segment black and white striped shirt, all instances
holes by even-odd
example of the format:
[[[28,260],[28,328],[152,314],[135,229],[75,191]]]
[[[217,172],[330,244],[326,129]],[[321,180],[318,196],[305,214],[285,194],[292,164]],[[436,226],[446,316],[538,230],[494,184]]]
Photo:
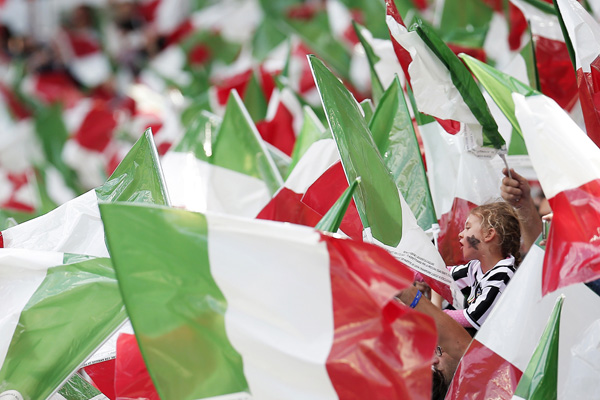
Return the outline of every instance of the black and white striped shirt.
[[[452,276],[465,299],[465,308],[464,313],[465,317],[474,328],[479,329],[489,314],[491,310],[515,272],[515,261],[514,257],[510,256],[498,262],[494,267],[484,274],[481,269],[481,263],[477,260],[473,260],[464,265],[452,267],[451,272]]]

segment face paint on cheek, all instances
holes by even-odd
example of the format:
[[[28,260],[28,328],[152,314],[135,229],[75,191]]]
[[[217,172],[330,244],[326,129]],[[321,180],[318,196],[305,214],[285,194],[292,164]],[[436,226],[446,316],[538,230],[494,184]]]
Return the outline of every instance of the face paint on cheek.
[[[469,245],[476,250],[478,250],[478,245],[482,242],[473,235],[471,237],[467,237],[466,239]]]

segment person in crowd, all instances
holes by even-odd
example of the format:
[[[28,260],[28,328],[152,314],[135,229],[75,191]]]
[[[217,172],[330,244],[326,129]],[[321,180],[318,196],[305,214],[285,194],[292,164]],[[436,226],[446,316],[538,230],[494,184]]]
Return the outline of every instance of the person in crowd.
[[[520,252],[521,240],[521,226],[519,218],[514,209],[506,202],[497,202],[476,207],[471,212],[459,237],[464,259],[469,260],[468,264],[449,267],[453,278],[464,297],[464,309],[458,310],[444,310],[449,315],[463,327],[478,330],[489,314],[516,271],[517,267],[521,260]]]
[[[437,306],[432,303],[418,290],[415,285],[403,290],[397,294],[396,299],[406,305],[432,317],[436,325],[438,336],[438,345],[434,355],[432,367],[433,372],[432,389],[432,399],[443,399],[460,360],[471,342],[471,337],[463,327],[446,314]]]

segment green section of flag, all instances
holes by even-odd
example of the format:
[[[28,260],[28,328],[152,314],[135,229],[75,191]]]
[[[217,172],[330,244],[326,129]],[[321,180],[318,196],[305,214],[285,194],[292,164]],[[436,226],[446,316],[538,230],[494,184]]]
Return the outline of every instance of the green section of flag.
[[[356,101],[350,93],[322,62],[314,56],[309,56],[312,71],[330,127],[340,153],[342,163],[349,182],[354,181],[358,177],[362,177],[355,196],[357,207],[363,226],[371,229],[372,236],[384,244],[395,247],[400,241],[402,234],[402,210],[398,190],[377,149],[369,130]]]
[[[564,296],[560,296],[557,300],[545,329],[526,369],[521,378],[515,391],[515,395],[528,400],[542,400],[557,399],[557,393],[558,364],[559,342],[560,320]]]
[[[523,2],[528,4],[547,14],[553,15],[557,15],[557,13],[553,6],[553,5],[541,0],[522,0]]]
[[[479,48],[483,47],[484,42],[494,10],[481,0],[445,0],[443,4],[443,8],[438,29],[444,41],[474,48]]]
[[[364,113],[364,118],[367,123],[369,123],[373,117],[374,111],[373,103],[372,103],[371,99],[366,99],[360,102],[360,106]]]
[[[329,136],[327,131],[319,119],[311,108],[307,106],[303,106],[303,123],[295,143],[291,158],[292,158],[288,171],[288,176],[304,154],[313,143],[319,140]]]
[[[59,102],[45,108],[40,108],[34,113],[35,131],[42,145],[43,150],[47,160],[51,164],[60,172],[63,177],[66,184],[78,194],[83,192],[76,186],[76,176],[74,171],[64,163],[62,155],[63,148],[69,136],[66,126],[62,118],[62,109]]]
[[[420,227],[424,230],[430,229],[437,221],[427,178],[418,143],[399,79],[396,77],[381,99],[369,126],[375,143],[387,167],[391,173],[395,183],[415,216]]]
[[[168,196],[157,152],[150,129],[147,129],[134,145],[104,185],[95,190],[99,201],[115,201],[144,202],[158,204],[169,204]]]
[[[184,135],[174,148],[174,152],[192,152],[198,160],[208,162],[213,153],[213,148],[221,122],[221,118],[207,111],[203,111],[190,118],[186,131]]]
[[[296,19],[284,18],[278,20],[279,28],[291,35],[298,35],[310,50],[324,59],[326,63],[332,67],[343,79],[348,79],[350,75],[350,53],[342,44],[334,38],[330,30],[328,15],[324,12],[317,12],[312,19]]]
[[[482,127],[483,142],[483,146],[492,147],[499,149],[506,143],[498,131],[498,127],[488,107],[482,94],[470,73],[457,57],[439,37],[431,27],[419,20],[409,30],[416,31],[421,38],[448,70],[450,74],[452,82],[460,93],[462,98]]]
[[[268,153],[272,159],[281,177],[288,176],[290,169],[291,161],[291,157],[286,154],[280,150],[276,147],[268,143],[265,143]]]
[[[462,54],[461,58],[490,95],[516,131],[520,136],[523,141],[523,134],[521,128],[515,115],[515,106],[512,97],[512,93],[517,93],[529,96],[539,94],[535,90],[521,82],[515,78],[496,69],[466,54]]]
[[[375,53],[363,34],[363,30],[367,29],[353,21],[353,26],[359,40],[365,51],[366,56],[369,64],[371,79],[371,87],[373,100],[375,104],[377,104],[384,92],[384,88],[379,78],[375,69],[375,65],[380,59]]]
[[[227,103],[225,113],[213,149],[212,164],[239,172],[263,180],[273,195],[283,184],[283,181],[256,128],[250,116],[244,106],[237,92],[232,91]]]
[[[520,51],[520,54],[523,58],[525,62],[529,84],[532,88],[540,92],[541,92],[539,78],[535,53],[535,48],[533,40],[533,36],[531,30],[531,26],[529,22],[527,32],[528,38],[527,42]]]
[[[26,400],[44,399],[60,386],[126,318],[125,311],[112,265],[109,259],[99,258],[87,261],[50,268],[45,278],[28,302],[22,312],[0,373],[0,391],[12,389],[20,392]]]
[[[384,39],[389,39],[389,32],[385,22],[386,10],[384,1],[360,0],[340,0],[345,4],[349,11],[353,11],[357,13],[357,16],[353,15],[354,19],[358,18],[365,23],[364,24],[368,30],[372,33],[374,37]]]
[[[225,329],[224,316],[227,306],[226,300],[212,277],[209,263],[207,222],[204,215],[176,209],[118,203],[99,205],[108,242],[126,307],[148,370],[161,398],[166,399],[192,400],[248,390],[248,386],[243,373],[242,359],[229,342]]]
[[[244,103],[253,121],[256,122],[265,119],[267,112],[267,101],[260,85],[254,73],[253,72],[244,93]]]
[[[361,179],[357,178],[342,194],[339,198],[322,218],[314,228],[327,232],[333,233],[337,232],[342,222],[344,216],[352,199],[352,197]]]
[[[560,11],[557,0],[553,0],[554,9],[558,18],[559,23],[564,39],[574,70],[575,74],[577,74],[577,69],[576,57],[573,45],[570,36],[566,27],[565,22]]]
[[[286,36],[277,26],[273,19],[267,15],[258,26],[252,40],[252,50],[253,58],[258,61],[263,61],[273,49],[286,40]]]
[[[64,384],[58,392],[61,395],[67,400],[98,400],[109,399],[102,394],[99,390],[89,383],[78,374],[75,374]]]

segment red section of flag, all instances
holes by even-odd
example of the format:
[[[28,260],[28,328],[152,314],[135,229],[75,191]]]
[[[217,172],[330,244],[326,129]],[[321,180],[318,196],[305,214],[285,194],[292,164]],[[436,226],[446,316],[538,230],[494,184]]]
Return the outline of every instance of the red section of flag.
[[[117,343],[117,354],[115,370],[115,391],[117,400],[143,399],[148,400],[160,400],[146,367],[134,335],[126,334],[120,334]]]
[[[18,191],[20,190],[29,183],[28,173],[26,171],[21,173],[8,173],[7,178],[12,185],[12,190],[10,195],[8,199],[1,204],[1,208],[15,210],[29,213],[33,213],[35,209],[33,205],[29,203],[25,203],[17,199]]]
[[[401,65],[403,71],[406,78],[409,79],[408,67],[412,61],[412,59],[408,51],[403,48],[399,43],[395,41],[393,37],[390,32],[390,37],[393,47],[395,54]],[[393,0],[386,0],[386,14],[393,17],[396,22],[405,27],[405,24],[402,19],[398,10]]]
[[[162,0],[150,0],[152,1],[137,2],[137,12],[143,17],[145,21],[150,22],[154,21],[156,16],[156,12],[161,1]]]
[[[115,359],[104,361],[90,365],[84,368],[84,370],[91,380],[91,383],[107,397],[111,400],[116,400],[115,389],[114,391],[115,375]]]
[[[73,81],[65,72],[47,72],[39,74],[35,86],[36,93],[41,100],[48,103],[61,102],[67,108],[74,106],[79,100],[83,98],[83,94],[78,90]]]
[[[157,145],[157,151],[160,157],[161,156],[162,156],[172,147],[173,143],[171,142],[163,142]]]
[[[274,77],[276,75],[281,71],[268,71],[261,65],[259,69],[261,80],[261,86],[267,102],[269,101],[274,90],[276,85]]]
[[[445,399],[460,400],[486,400],[490,399],[503,400],[510,400],[522,375],[519,369],[475,339],[474,339],[459,364]]]
[[[528,24],[526,19],[524,15],[520,9],[513,4],[509,2],[509,10],[510,30],[508,40],[511,51],[515,51],[519,50],[521,46],[521,42],[523,35],[528,29]]]
[[[316,14],[319,10],[315,3],[303,3],[295,5],[289,6],[286,11],[287,17],[292,19],[303,20],[311,20]]]
[[[180,42],[194,32],[194,27],[190,19],[184,21],[174,30],[167,36],[166,41],[166,47]]]
[[[315,88],[315,84],[309,62],[308,63],[307,55],[315,53],[303,43],[301,43],[294,48],[293,53],[294,57],[299,61],[301,66],[300,79],[298,83],[298,90],[300,94],[304,94]]]
[[[440,118],[434,117],[433,117],[442,127],[446,132],[452,135],[454,135],[460,132],[461,127],[461,123],[457,121],[448,119],[449,120],[438,119]]]
[[[591,73],[584,73],[581,67],[577,72],[577,82],[579,94],[587,135],[600,147],[600,57],[597,57],[591,65]]]
[[[248,83],[251,77],[252,70],[248,70],[238,74],[230,77],[222,81],[214,84],[216,91],[217,100],[219,104],[224,106],[227,102],[231,90],[236,89],[238,93],[242,98]]]
[[[542,293],[545,295],[562,287],[581,282],[589,282],[600,278],[600,179],[596,179],[579,187],[561,192],[548,200],[553,211],[553,217],[544,259],[544,270],[542,284]]]
[[[458,235],[464,228],[465,222],[470,212],[477,205],[466,200],[458,198],[454,198],[451,210],[447,213],[442,215],[439,222],[440,228],[440,233],[438,239],[438,249],[446,265],[460,265],[465,263],[459,243]]]
[[[534,35],[535,47],[536,65],[538,70],[541,92],[556,101],[564,110],[569,111],[572,109],[577,100],[578,92],[576,78],[571,60],[565,42],[558,41]]]
[[[447,43],[448,47],[457,55],[461,53],[464,53],[479,60],[480,61],[486,63],[487,56],[485,50],[481,48],[468,47],[456,44],[451,43]]]
[[[282,187],[266,206],[260,212],[255,218],[258,219],[292,223],[306,226],[315,227],[322,217],[319,213],[312,209],[301,201],[303,194],[296,193],[286,187]]]
[[[275,116],[270,120],[257,121],[256,126],[262,137],[265,141],[271,144],[289,156],[291,156],[294,146],[296,140],[296,136],[294,132],[293,125],[294,116],[292,114],[282,102],[279,102]]]
[[[98,101],[94,105],[85,118],[74,137],[77,142],[83,147],[90,150],[101,152],[105,150],[112,138],[113,132],[117,125],[117,122],[113,111],[109,109],[106,103]]]
[[[322,174],[307,190],[301,201],[306,204],[320,214],[324,216],[349,186],[341,162],[339,161]],[[352,199],[341,223],[340,228],[343,232],[352,238],[357,240],[362,241],[362,236],[363,226],[358,213],[354,200]]]
[[[209,61],[211,57],[211,52],[209,47],[205,45],[201,44],[196,44],[190,51],[188,56],[188,60],[190,64],[196,66],[203,65]]]
[[[0,92],[4,98],[12,115],[17,119],[20,120],[27,118],[31,116],[31,112],[27,108],[18,98],[12,90],[0,82]]]
[[[91,36],[92,35],[72,31],[68,31],[66,35],[69,41],[69,43],[73,52],[76,57],[81,57],[89,55],[100,52],[101,50],[100,44],[95,37]]]
[[[334,319],[334,341],[326,363],[328,374],[340,400],[359,399],[431,399],[431,369],[433,353],[437,340],[435,324],[431,318],[400,304],[392,298],[399,290],[412,284],[413,273],[384,250],[376,246],[351,240],[337,240],[322,234],[322,240],[326,242],[330,258],[330,271]]]

